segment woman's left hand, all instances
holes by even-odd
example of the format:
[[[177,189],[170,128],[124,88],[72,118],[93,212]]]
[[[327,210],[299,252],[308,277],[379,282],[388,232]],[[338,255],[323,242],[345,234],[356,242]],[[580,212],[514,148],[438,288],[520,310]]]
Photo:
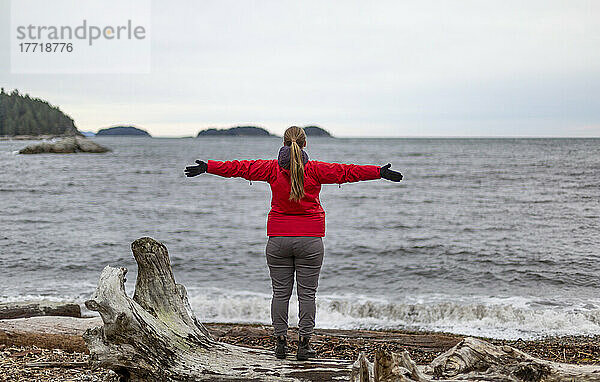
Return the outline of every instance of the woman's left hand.
[[[199,165],[193,166],[187,166],[184,171],[185,175],[188,177],[193,177],[201,174],[206,172],[208,167],[206,163],[202,161],[198,160],[194,161]]]

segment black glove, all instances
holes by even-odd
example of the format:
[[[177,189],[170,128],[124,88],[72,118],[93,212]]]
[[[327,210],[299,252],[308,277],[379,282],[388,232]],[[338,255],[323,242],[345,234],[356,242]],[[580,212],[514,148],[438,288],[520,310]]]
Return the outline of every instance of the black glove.
[[[402,174],[399,172],[392,170],[390,170],[391,165],[389,162],[388,164],[380,168],[380,173],[381,177],[394,182],[400,182],[403,178]]]
[[[206,163],[202,161],[198,160],[194,161],[199,165],[193,166],[188,166],[186,167],[184,172],[187,177],[193,177],[206,172],[208,167]]]

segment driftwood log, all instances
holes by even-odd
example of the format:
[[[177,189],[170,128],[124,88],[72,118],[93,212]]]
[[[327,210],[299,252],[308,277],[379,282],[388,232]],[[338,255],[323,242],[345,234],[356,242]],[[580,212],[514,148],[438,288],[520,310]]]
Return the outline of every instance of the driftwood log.
[[[549,382],[600,381],[600,368],[596,366],[584,365],[586,366],[559,363],[538,359],[509,346],[496,346],[482,340],[468,337],[464,339],[451,349],[437,357],[430,365],[419,367],[410,359],[408,352],[396,353],[377,352],[373,365],[361,354],[354,364],[351,380],[358,382],[382,382],[471,381],[506,382]]]
[[[339,360],[320,359],[304,362],[295,361],[290,357],[285,360],[277,360],[271,351],[241,347],[215,341],[203,325],[195,317],[188,302],[185,287],[175,283],[166,247],[152,238],[141,238],[132,243],[132,251],[139,268],[133,299],[127,295],[124,288],[126,269],[107,266],[102,272],[96,292],[85,304],[89,309],[100,312],[104,326],[87,330],[83,336],[90,351],[92,365],[114,370],[122,381],[331,381],[340,380],[361,382],[442,381],[468,380],[475,381],[600,381],[600,368],[555,363],[538,359],[508,346],[498,347],[478,339],[466,338],[450,350],[438,357],[429,366],[416,366],[407,353],[378,352],[372,364],[362,353],[355,362]]]
[[[43,301],[30,301],[6,303],[0,303],[0,319],[9,319],[26,318],[40,316],[58,316],[81,317],[81,309],[79,305],[74,303],[62,303],[61,302]]]

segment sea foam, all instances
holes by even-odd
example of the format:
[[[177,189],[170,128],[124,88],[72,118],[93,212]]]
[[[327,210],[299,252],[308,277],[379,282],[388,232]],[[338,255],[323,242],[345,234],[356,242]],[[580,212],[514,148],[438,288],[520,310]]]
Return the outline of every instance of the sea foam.
[[[583,300],[578,302],[570,301],[568,305],[552,301],[526,297],[489,297],[483,296],[451,297],[438,294],[413,297],[391,301],[384,298],[355,295],[318,295],[317,300],[316,328],[430,331],[504,339],[533,339],[551,336],[586,335],[591,336],[600,334],[600,301]],[[201,322],[270,324],[270,294],[209,288],[204,290],[192,289],[187,292],[194,312]],[[83,296],[60,297],[54,296],[28,295],[22,296],[1,297],[0,302],[48,299],[54,301],[77,302],[83,305]],[[298,302],[296,296],[291,297],[289,311],[289,325],[295,327],[298,323]],[[84,308],[81,312],[86,316],[97,315]]]
[[[575,308],[537,300],[533,298],[515,297],[500,298],[494,297],[474,297],[469,301],[436,295],[391,302],[380,298],[370,298],[363,296],[318,296],[317,301],[316,327],[320,328],[437,331],[504,339],[532,339],[550,336],[583,335],[597,335],[600,331],[600,304],[596,302],[583,301]],[[270,324],[270,296],[265,294],[228,292],[191,296],[191,303],[201,320],[211,322],[238,322]],[[293,296],[290,301],[289,320],[291,326],[297,325],[297,299]]]

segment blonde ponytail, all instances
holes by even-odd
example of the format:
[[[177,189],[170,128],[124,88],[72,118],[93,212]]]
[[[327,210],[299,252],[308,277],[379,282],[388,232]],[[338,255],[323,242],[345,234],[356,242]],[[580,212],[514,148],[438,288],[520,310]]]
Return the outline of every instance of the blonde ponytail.
[[[298,201],[304,197],[304,167],[301,148],[296,141],[292,141],[291,146],[290,154],[291,159],[290,162],[290,169],[291,189],[289,199],[294,201]]]
[[[290,174],[291,188],[289,198],[292,201],[299,201],[305,196],[304,187],[304,165],[302,149],[306,144],[306,136],[304,131],[301,127],[293,126],[284,131],[284,144],[290,146]]]

